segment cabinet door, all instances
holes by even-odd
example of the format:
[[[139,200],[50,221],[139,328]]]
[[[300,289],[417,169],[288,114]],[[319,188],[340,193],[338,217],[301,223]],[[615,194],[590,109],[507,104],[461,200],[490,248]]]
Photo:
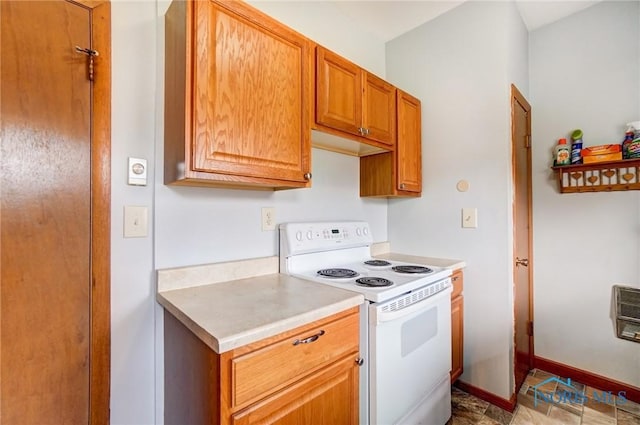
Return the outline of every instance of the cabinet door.
[[[393,146],[396,139],[396,88],[389,83],[369,73],[365,73],[364,85],[363,116],[363,126],[366,132],[365,137]]]
[[[397,160],[397,189],[402,191],[421,192],[422,184],[421,131],[421,104],[418,99],[400,90],[397,90],[398,96],[398,117]]]
[[[452,300],[451,311],[451,315],[452,321],[451,325],[452,333],[452,359],[451,382],[453,382],[462,374],[463,368],[463,296],[458,296]]]
[[[356,363],[357,351],[332,366],[322,370],[268,398],[232,415],[231,423],[235,425],[245,425],[259,423],[264,423],[286,425],[295,425],[358,424],[359,411],[358,402],[358,367]]]
[[[303,182],[310,165],[310,128],[308,118],[308,43],[305,38],[237,1],[224,5],[213,2],[197,1],[195,5],[195,41],[193,82],[192,167],[196,171]]]
[[[325,126],[357,135],[361,135],[358,129],[362,127],[362,71],[358,66],[335,54],[318,46],[316,62],[316,122]]]

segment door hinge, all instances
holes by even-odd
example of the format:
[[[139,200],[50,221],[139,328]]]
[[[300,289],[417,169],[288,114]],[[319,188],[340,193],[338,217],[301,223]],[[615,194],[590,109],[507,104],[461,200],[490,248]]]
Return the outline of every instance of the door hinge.
[[[527,326],[527,333],[529,336],[533,336],[533,323],[532,321],[528,321]]]
[[[82,48],[78,46],[75,46],[75,51],[78,53],[85,54],[88,58],[88,79],[92,82],[94,79],[94,57],[100,56],[97,50],[86,48]]]
[[[531,136],[529,135],[525,135],[525,148],[530,148],[531,146]]]

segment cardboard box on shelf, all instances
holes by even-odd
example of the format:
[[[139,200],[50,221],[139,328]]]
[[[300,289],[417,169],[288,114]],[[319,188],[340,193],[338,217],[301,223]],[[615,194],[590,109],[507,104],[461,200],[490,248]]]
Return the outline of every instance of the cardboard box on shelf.
[[[582,158],[589,156],[600,155],[613,154],[621,152],[621,144],[607,144],[605,145],[590,146],[582,149],[581,154]]]
[[[583,157],[583,163],[586,164],[603,162],[612,161],[622,160],[622,155],[621,151],[616,153],[594,154],[590,154]]]

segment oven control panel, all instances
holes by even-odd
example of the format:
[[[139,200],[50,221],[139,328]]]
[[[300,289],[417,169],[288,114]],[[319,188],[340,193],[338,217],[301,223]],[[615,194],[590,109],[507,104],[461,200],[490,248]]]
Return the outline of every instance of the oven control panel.
[[[280,225],[280,244],[281,254],[292,255],[310,252],[316,252],[360,246],[366,246],[371,245],[373,241],[369,225],[367,222],[357,221],[350,221],[346,222],[321,222],[287,223]]]

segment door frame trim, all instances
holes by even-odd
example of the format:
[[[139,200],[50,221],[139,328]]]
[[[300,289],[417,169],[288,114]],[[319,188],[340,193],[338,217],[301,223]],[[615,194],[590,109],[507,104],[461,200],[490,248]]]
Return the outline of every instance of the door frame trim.
[[[527,213],[528,229],[528,240],[529,264],[527,268],[528,275],[529,305],[529,309],[528,320],[533,323],[533,231],[532,208],[532,174],[531,165],[532,161],[531,148],[527,149],[527,160],[528,164],[527,177],[527,195],[528,209]],[[531,106],[514,84],[511,84],[511,133],[512,167],[512,181],[514,189],[514,200],[515,198],[516,159],[515,140],[515,112],[516,104],[521,104],[527,115],[526,134],[531,136]],[[529,353],[529,365],[533,368],[534,360],[534,339],[532,334],[529,337],[530,348]],[[514,323],[514,385],[515,383],[515,370],[517,361],[517,357],[515,333],[515,321]],[[516,206],[514,201],[512,213],[512,219],[515,224]],[[513,272],[514,292],[514,298],[515,294],[516,271],[514,266]],[[513,253],[515,253],[516,246],[515,227],[514,225]],[[514,322],[515,320],[515,301],[514,303]]]
[[[111,5],[109,0],[65,0],[89,9],[91,16],[91,48],[99,52],[99,56],[95,61],[93,86],[91,100],[91,273],[89,385],[89,425],[107,425],[110,421],[110,387],[111,319],[110,288],[111,188]]]

